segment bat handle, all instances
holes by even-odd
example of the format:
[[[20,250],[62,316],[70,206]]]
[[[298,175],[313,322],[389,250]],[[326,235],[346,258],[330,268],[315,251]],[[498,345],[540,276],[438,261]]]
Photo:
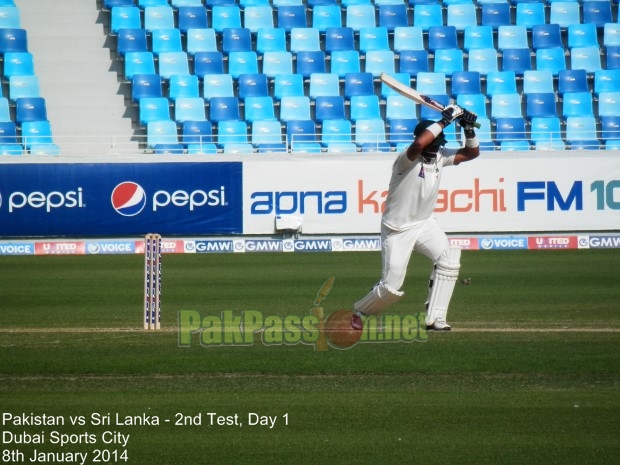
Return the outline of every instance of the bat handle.
[[[476,119],[477,117],[478,116],[469,111],[464,109],[465,114],[470,115],[474,115]],[[473,125],[474,127],[479,128],[481,127],[480,123],[476,122],[474,122]]]

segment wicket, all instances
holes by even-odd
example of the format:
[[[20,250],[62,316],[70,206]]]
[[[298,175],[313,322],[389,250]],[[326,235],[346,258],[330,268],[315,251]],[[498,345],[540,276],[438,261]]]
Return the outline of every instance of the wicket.
[[[144,307],[145,314],[144,317],[144,330],[159,330],[161,317],[161,264],[162,248],[161,244],[162,240],[161,235],[157,234],[147,234],[145,237],[145,272]]]

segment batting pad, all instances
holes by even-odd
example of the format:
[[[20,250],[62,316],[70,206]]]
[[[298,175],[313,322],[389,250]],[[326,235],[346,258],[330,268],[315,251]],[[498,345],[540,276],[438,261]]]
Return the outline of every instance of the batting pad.
[[[448,308],[454,289],[459,274],[461,249],[453,247],[450,247],[443,252],[436,263],[429,282],[429,296],[427,304],[427,324],[431,324],[439,318],[446,320]]]
[[[356,313],[366,315],[374,315],[380,313],[403,297],[404,292],[395,290],[388,286],[382,283],[378,283],[366,296],[354,304],[354,309]]]

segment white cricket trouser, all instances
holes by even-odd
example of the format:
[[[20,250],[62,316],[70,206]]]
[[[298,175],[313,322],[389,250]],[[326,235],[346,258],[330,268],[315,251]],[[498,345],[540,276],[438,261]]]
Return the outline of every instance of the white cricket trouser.
[[[400,290],[404,282],[408,266],[413,250],[436,262],[443,251],[450,247],[449,241],[446,235],[437,223],[436,218],[432,217],[405,231],[395,231],[383,225],[381,229],[382,247],[382,282],[396,290]]]

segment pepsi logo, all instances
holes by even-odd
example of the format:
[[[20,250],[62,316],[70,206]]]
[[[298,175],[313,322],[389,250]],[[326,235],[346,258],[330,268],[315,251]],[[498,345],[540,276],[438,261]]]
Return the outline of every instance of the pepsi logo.
[[[146,204],[146,194],[143,188],[136,183],[127,181],[117,185],[112,192],[111,199],[112,206],[120,215],[128,217],[134,216],[140,213],[144,208]]]

